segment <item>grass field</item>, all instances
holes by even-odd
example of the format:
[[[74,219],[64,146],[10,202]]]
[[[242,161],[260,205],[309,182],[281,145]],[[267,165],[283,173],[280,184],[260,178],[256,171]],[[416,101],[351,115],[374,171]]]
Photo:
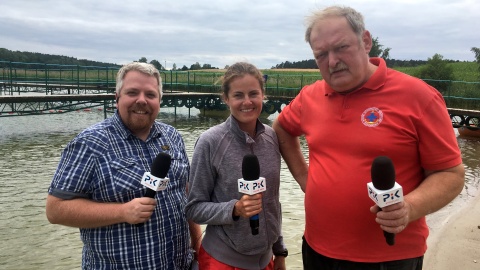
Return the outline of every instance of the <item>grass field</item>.
[[[478,69],[478,64],[474,62],[455,62],[447,64],[453,68],[454,81],[444,81],[426,80],[426,82],[432,85],[442,92],[446,100],[448,106],[452,107],[479,110],[480,108],[480,72]],[[267,96],[295,96],[303,86],[307,85],[322,78],[318,69],[265,69],[261,72],[269,76],[266,84],[267,92]],[[178,73],[169,73],[175,74],[175,78],[167,76],[169,72],[165,73],[165,81],[169,81],[174,82],[171,87],[185,87],[181,90],[197,90],[215,92],[219,92],[219,81],[225,70],[207,70],[193,71]],[[419,66],[415,67],[394,67],[393,69],[403,72],[412,76],[418,77],[419,71],[425,66]],[[196,86],[185,86],[184,81],[195,82]]]
[[[454,62],[447,65],[452,66],[454,74],[454,81],[476,82],[480,82],[480,76],[479,65],[474,62]],[[263,69],[262,73],[270,75],[295,75],[320,76],[319,69]],[[424,65],[413,67],[393,67],[393,69],[403,72],[412,76],[416,76]],[[223,74],[225,71],[225,69],[213,69],[209,70],[196,70],[193,72],[197,72],[216,73]]]
[[[454,81],[476,82],[480,82],[480,76],[479,65],[474,62],[455,62],[447,64],[453,68]],[[420,69],[424,66],[419,66],[415,67],[399,67],[394,69],[408,74],[414,76],[419,73]]]

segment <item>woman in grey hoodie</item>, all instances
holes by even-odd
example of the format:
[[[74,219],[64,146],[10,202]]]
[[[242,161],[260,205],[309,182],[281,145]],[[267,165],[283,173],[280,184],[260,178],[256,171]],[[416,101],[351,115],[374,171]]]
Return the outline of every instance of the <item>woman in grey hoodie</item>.
[[[281,206],[279,200],[280,169],[281,159],[277,137],[272,128],[263,124],[259,120],[265,95],[263,75],[254,65],[240,61],[229,67],[223,77],[222,87],[224,100],[230,110],[230,115],[226,121],[209,129],[201,134],[195,146],[191,164],[189,193],[186,213],[188,218],[199,224],[207,224],[198,257],[200,270],[213,269],[285,269],[285,258],[288,253],[281,232]],[[239,194],[237,181],[242,177],[242,161],[244,156],[253,154],[258,157],[260,168],[260,176],[265,178],[266,188],[264,192],[253,195]],[[251,231],[249,217],[259,214],[259,233],[254,236]]]

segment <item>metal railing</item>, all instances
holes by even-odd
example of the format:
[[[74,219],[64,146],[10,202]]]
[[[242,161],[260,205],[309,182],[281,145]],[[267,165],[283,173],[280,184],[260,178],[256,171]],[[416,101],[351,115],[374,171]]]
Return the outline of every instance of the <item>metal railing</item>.
[[[45,94],[65,94],[65,90],[73,94],[86,93],[112,93],[115,88],[115,79],[119,66],[86,66],[0,61],[0,94],[11,94],[25,92],[45,92]],[[223,72],[191,70],[185,71],[161,70],[161,75],[164,92],[174,92],[179,91],[186,92],[219,93]],[[480,82],[473,82],[438,80],[423,80],[436,88],[443,94],[448,107],[461,109],[480,110]],[[304,86],[312,83],[321,78],[318,72],[278,72],[271,70],[264,70],[266,91],[266,96],[295,97]],[[54,92],[61,88],[63,92]]]

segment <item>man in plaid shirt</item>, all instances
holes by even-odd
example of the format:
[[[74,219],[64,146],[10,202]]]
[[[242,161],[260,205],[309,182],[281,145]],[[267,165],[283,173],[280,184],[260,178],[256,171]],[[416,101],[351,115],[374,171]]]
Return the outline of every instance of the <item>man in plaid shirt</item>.
[[[199,226],[186,220],[184,209],[186,202],[186,191],[189,172],[189,163],[182,137],[172,126],[156,121],[160,108],[160,100],[162,95],[161,78],[157,69],[150,64],[134,62],[126,65],[118,72],[116,90],[117,110],[113,116],[86,129],[78,135],[66,146],[48,192],[46,207],[47,218],[52,223],[80,228],[81,239],[84,243],[82,261],[82,269],[189,269],[194,257],[194,250],[198,250],[201,231]],[[149,172],[152,163],[159,152],[165,152],[173,158],[167,176],[171,180],[165,190],[157,192],[155,198],[143,197],[146,189],[141,183],[144,172]],[[136,225],[143,222],[143,226]]]

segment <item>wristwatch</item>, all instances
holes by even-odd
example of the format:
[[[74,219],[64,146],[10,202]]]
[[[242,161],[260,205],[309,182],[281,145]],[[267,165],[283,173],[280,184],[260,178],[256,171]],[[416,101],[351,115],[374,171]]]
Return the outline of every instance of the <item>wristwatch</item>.
[[[274,253],[275,256],[279,256],[286,257],[288,256],[288,250],[286,249],[284,250],[283,251],[278,253]]]

